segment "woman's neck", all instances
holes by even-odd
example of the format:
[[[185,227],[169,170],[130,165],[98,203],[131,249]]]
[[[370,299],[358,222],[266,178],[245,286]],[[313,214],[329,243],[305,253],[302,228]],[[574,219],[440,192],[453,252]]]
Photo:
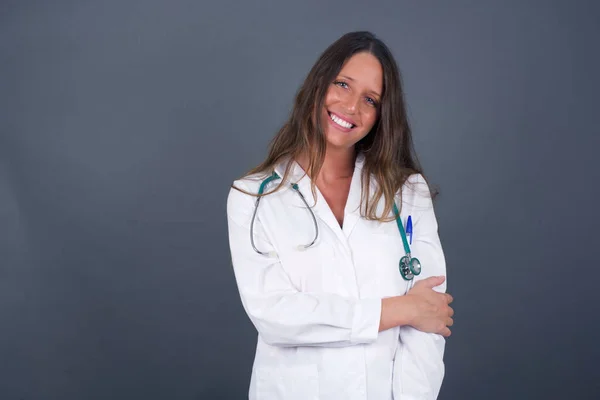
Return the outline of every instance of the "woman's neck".
[[[326,183],[332,183],[337,181],[351,178],[353,174],[355,165],[356,153],[354,149],[346,149],[340,150],[328,148],[325,155],[317,180]],[[308,157],[304,156],[299,159],[298,162],[303,169],[307,172],[308,162]]]
[[[326,183],[336,181],[342,179],[347,179],[352,177],[354,169],[356,155],[354,149],[340,151],[336,151],[328,149],[326,153],[322,167],[319,174],[319,179]]]

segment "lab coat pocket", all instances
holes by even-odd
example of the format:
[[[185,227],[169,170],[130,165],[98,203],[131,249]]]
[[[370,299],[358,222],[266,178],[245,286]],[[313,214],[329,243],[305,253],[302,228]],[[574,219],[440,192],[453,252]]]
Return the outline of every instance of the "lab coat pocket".
[[[268,367],[260,367],[257,372],[257,400],[318,400],[319,394],[319,383],[317,366],[312,363],[307,365],[303,365]]]
[[[405,256],[402,241],[399,235],[395,235],[384,233],[376,233],[372,235],[373,240],[372,253],[373,260],[375,261],[375,269],[377,273],[377,278],[379,295],[383,297],[388,297],[401,295],[405,294],[408,285],[408,281],[404,280],[400,273],[399,264],[401,257]]]

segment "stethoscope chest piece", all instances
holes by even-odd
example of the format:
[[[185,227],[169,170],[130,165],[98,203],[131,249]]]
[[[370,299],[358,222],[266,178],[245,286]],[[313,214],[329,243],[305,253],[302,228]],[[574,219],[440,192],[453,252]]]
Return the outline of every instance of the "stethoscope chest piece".
[[[400,260],[399,264],[399,268],[401,275],[404,279],[409,281],[413,279],[413,278],[421,273],[421,263],[417,258],[413,258],[409,256],[403,256]]]

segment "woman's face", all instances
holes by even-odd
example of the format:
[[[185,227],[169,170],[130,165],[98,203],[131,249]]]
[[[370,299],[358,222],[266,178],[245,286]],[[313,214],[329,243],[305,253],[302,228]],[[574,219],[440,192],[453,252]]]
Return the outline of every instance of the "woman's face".
[[[355,54],[344,65],[327,91],[321,117],[328,148],[345,149],[350,149],[359,141],[368,134],[378,118],[379,103],[381,99],[383,81],[382,68],[380,63],[372,54],[364,52]]]

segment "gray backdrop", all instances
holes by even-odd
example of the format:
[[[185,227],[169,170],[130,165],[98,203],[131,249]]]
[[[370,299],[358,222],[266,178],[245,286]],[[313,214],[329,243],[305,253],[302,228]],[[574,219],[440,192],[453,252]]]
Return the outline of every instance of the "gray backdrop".
[[[246,397],[256,335],[240,304],[229,260],[225,208],[230,183],[265,156],[267,143],[287,116],[296,90],[318,55],[345,31],[371,29],[388,43],[401,65],[417,148],[428,177],[442,190],[436,206],[448,264],[449,290],[455,297],[456,323],[446,351],[447,372],[441,399],[600,399],[598,283],[600,250],[597,153],[600,146],[598,123],[600,5],[593,1],[380,1],[208,2],[185,0],[3,1],[0,13],[0,398],[4,400],[63,399],[241,399]]]

